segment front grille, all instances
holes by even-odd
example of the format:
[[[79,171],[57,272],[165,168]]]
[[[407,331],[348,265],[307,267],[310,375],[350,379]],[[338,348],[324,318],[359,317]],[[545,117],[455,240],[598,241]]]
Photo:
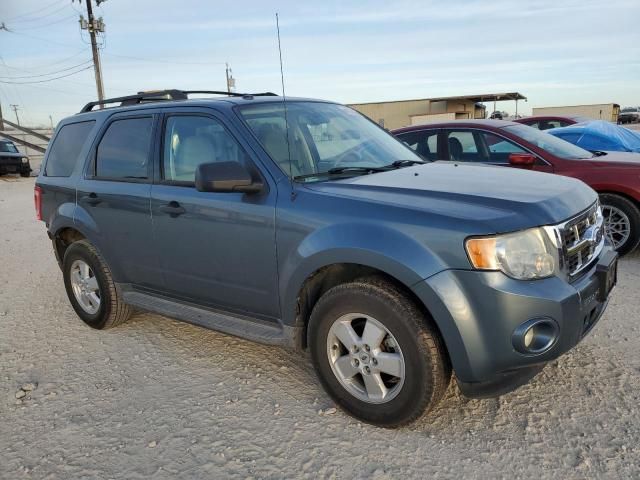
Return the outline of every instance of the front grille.
[[[604,243],[603,221],[599,205],[595,204],[589,210],[557,227],[559,236],[562,243],[562,254],[566,271],[570,277],[573,277],[585,268],[590,265],[595,258],[599,255]]]

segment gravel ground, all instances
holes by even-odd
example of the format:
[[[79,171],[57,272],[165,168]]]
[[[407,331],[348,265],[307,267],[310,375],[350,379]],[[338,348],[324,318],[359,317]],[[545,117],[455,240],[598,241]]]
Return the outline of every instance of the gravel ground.
[[[70,308],[43,224],[34,219],[32,192],[34,179],[0,177],[0,478],[286,478],[552,478],[637,478],[640,474],[640,295],[640,253],[621,261],[619,283],[606,314],[589,337],[571,352],[548,366],[531,384],[495,400],[467,400],[451,385],[444,402],[429,417],[401,430],[385,430],[359,423],[334,407],[317,383],[308,358],[282,349],[263,346],[151,314],[139,314],[123,326],[107,331],[95,331],[83,325]]]

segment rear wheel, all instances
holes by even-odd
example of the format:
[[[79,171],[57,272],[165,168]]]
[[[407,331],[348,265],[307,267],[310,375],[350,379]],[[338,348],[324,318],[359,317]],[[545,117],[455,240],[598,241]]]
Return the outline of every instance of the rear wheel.
[[[393,427],[411,422],[436,405],[447,388],[451,373],[449,362],[439,335],[432,323],[403,292],[391,283],[372,277],[337,286],[326,292],[314,307],[309,323],[308,342],[314,364],[321,382],[334,401],[350,414],[366,422],[387,427]]]
[[[62,266],[64,281],[68,297],[74,309],[80,318],[88,325],[93,328],[100,329],[110,328],[126,321],[132,313],[132,309],[120,299],[108,267],[96,249],[87,240],[82,240],[73,243],[66,249]]]
[[[600,199],[604,221],[605,233],[608,239],[616,251],[621,255],[631,252],[637,246],[640,241],[640,211],[636,205],[626,198],[615,194],[601,194]]]

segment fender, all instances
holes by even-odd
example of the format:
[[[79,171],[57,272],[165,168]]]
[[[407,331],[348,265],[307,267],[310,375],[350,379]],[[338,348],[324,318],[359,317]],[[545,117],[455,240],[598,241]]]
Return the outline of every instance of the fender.
[[[404,233],[382,225],[363,222],[351,223],[333,224],[313,232],[300,243],[295,250],[291,251],[281,265],[280,272],[280,293],[283,322],[287,325],[295,325],[296,311],[292,306],[296,305],[299,292],[306,279],[319,269],[330,265],[344,263],[357,264],[377,269],[393,277],[410,288],[417,283],[445,269],[444,263],[424,245]]]
[[[100,229],[92,217],[81,207],[75,204],[68,203],[61,206],[61,211],[64,207],[64,213],[58,211],[50,224],[49,231],[50,235],[54,236],[61,230],[65,228],[72,228],[80,232],[100,253],[107,262],[114,278],[119,278],[119,274],[117,262],[111,262],[104,255],[104,250],[101,239],[104,238],[101,233]]]
[[[591,185],[594,190],[598,193],[606,194],[606,193],[623,195],[638,202],[640,202],[640,191],[634,189],[624,185],[598,182]]]
[[[64,228],[76,228],[74,224],[74,211],[76,207],[75,203],[69,202],[61,204],[54,209],[46,220],[47,229],[50,237],[55,236],[58,232]]]

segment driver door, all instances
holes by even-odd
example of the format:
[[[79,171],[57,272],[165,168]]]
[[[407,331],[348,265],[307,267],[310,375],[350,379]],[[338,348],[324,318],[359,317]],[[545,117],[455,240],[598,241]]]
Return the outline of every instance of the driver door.
[[[248,148],[222,119],[208,112],[186,113],[170,110],[164,115],[158,176],[151,188],[151,205],[155,240],[159,254],[167,290],[170,295],[213,307],[274,319],[279,317],[279,303],[275,241],[275,212],[276,190],[268,175],[257,166]],[[268,188],[261,194],[202,192],[196,190],[194,182],[196,168],[200,163],[235,161],[258,170]]]

